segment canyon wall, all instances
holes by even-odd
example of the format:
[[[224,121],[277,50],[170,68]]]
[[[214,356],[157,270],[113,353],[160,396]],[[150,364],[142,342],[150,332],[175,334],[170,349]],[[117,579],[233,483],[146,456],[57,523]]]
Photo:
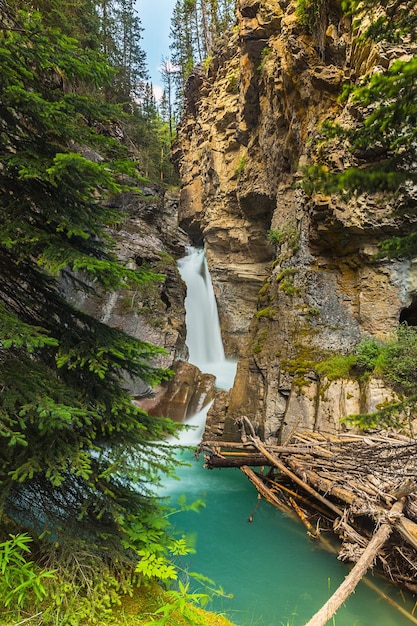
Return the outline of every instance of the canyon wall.
[[[167,192],[161,185],[143,185],[141,191],[119,194],[111,200],[113,206],[122,212],[126,218],[111,235],[115,238],[118,257],[133,269],[139,266],[160,276],[159,280],[146,281],[133,287],[105,293],[95,289],[94,284],[90,293],[78,290],[73,282],[61,283],[67,296],[74,304],[104,323],[117,328],[142,341],[151,343],[164,349],[163,353],[156,356],[152,365],[171,369],[174,374],[170,380],[152,389],[140,379],[126,379],[126,385],[138,404],[152,415],[165,416],[181,422],[214,398],[214,376],[199,371],[197,367],[187,362],[186,332],[184,302],[186,295],[186,287],[180,276],[177,266],[177,259],[185,255],[185,248],[191,242],[186,234],[178,228],[178,210],[179,198],[177,192]]]
[[[347,379],[330,380],[317,374],[312,365],[333,353],[350,353],[363,337],[387,338],[400,320],[413,319],[416,307],[417,266],[409,261],[376,257],[378,242],[405,231],[411,217],[406,211],[393,217],[393,205],[384,199],[363,195],[342,203],[338,197],[306,196],[301,183],[305,167],[314,162],[320,147],[317,137],[324,119],[339,119],[353,124],[360,113],[348,102],[342,105],[338,100],[344,82],[387,67],[408,52],[404,47],[364,46],[337,2],[330,1],[312,36],[300,23],[293,0],[237,0],[237,25],[221,42],[204,68],[197,68],[188,80],[186,110],[173,155],[183,180],[178,221],[195,243],[205,246],[217,300],[226,352],[240,358],[235,383],[228,398],[221,394],[208,418],[208,427],[228,438],[235,437],[234,419],[241,414],[247,415],[266,442],[285,441],[296,428],[334,432],[346,427],[339,420],[349,414],[371,411],[394,396],[378,378],[363,382]],[[350,164],[351,155],[342,142],[325,155],[328,163],[342,169]]]

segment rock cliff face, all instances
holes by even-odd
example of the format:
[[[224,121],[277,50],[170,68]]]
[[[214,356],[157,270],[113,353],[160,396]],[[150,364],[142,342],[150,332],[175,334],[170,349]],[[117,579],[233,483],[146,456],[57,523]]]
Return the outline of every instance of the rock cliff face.
[[[329,381],[316,375],[310,365],[332,353],[349,353],[363,337],[386,337],[400,320],[413,319],[417,307],[415,263],[375,258],[378,242],[406,228],[409,216],[392,218],[392,207],[365,195],[344,204],[333,197],[317,197],[309,201],[299,185],[304,166],[312,162],[318,149],[316,138],[320,125],[326,118],[354,120],[355,108],[337,102],[344,81],[387,66],[408,51],[403,48],[367,47],[360,45],[338,3],[330,0],[313,37],[301,26],[292,0],[237,0],[237,25],[215,52],[206,71],[196,70],[187,83],[187,112],[179,133],[175,155],[183,182],[180,207],[180,223],[196,243],[204,243],[216,293],[226,352],[239,357],[238,373],[228,401],[224,401],[208,423],[224,421],[228,439],[233,436],[233,418],[241,414],[248,415],[266,441],[285,440],[296,427],[334,432],[341,428],[340,419],[348,414],[370,411],[393,395],[378,379],[361,384],[352,380]],[[342,144],[327,155],[328,162],[343,167],[349,164],[350,154]]]
[[[132,267],[143,266],[161,275],[161,281],[146,282],[132,289],[124,289],[116,292],[87,294],[75,290],[72,284],[62,285],[66,292],[76,305],[103,322],[120,329],[136,338],[164,348],[166,352],[158,356],[153,364],[160,367],[172,368],[174,375],[171,380],[152,390],[139,379],[125,381],[138,404],[152,415],[166,416],[178,421],[182,421],[212,400],[214,391],[214,377],[208,374],[203,374],[194,366],[187,363],[188,351],[185,343],[186,335],[184,303],[187,289],[179,274],[176,261],[185,254],[185,246],[190,243],[186,234],[178,230],[178,193],[166,193],[163,188],[156,185],[142,188],[141,193],[123,193],[111,200],[126,216],[124,222],[113,235],[116,239],[118,256]]]

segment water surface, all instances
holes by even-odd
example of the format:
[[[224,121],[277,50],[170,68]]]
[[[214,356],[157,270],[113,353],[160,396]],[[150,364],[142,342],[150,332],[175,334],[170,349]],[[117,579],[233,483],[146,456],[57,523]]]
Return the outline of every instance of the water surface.
[[[209,608],[217,612],[225,612],[231,621],[240,626],[303,626],[327,600],[349,572],[349,567],[338,561],[335,555],[325,552],[307,537],[304,526],[287,517],[264,500],[258,501],[256,489],[238,469],[204,470],[202,458],[198,462],[189,450],[178,454],[189,460],[190,465],[179,470],[180,481],[168,479],[162,494],[170,497],[173,505],[180,495],[186,495],[188,501],[203,498],[207,507],[199,513],[183,513],[176,516],[176,527],[195,539],[196,554],[187,557],[181,564],[190,571],[196,571],[212,579],[234,598],[215,597]],[[179,261],[180,272],[187,285],[186,312],[187,340],[190,356],[189,360],[205,372],[213,373],[217,378],[216,386],[228,390],[233,384],[237,364],[225,358],[212,285],[203,250],[190,248],[186,257]],[[340,626],[406,626],[412,623],[361,582],[331,623]],[[188,420],[196,429],[180,436],[182,445],[197,446],[203,436],[207,408]],[[375,581],[398,602],[403,602],[400,592],[373,577]],[[410,611],[414,606],[410,598],[407,606]],[[253,522],[247,521],[253,513]],[[201,590],[197,582],[194,588]]]
[[[349,572],[349,567],[337,560],[336,556],[323,550],[308,538],[303,524],[289,518],[262,499],[249,523],[248,519],[258,503],[256,490],[238,468],[208,470],[203,467],[203,460],[196,460],[190,451],[180,453],[180,458],[187,459],[191,465],[180,470],[181,481],[169,480],[164,490],[171,498],[173,504],[180,495],[185,494],[189,502],[202,496],[207,506],[199,513],[186,512],[175,516],[175,526],[195,539],[196,554],[187,556],[183,565],[191,571],[196,571],[212,579],[229,594],[234,594],[232,599],[214,597],[209,610],[226,613],[231,621],[240,626],[303,626],[325,602]],[[336,626],[405,626],[412,623],[361,582],[355,592],[338,611],[334,622]],[[371,574],[371,579],[398,602],[403,603],[401,592]],[[407,603],[408,611],[414,607],[410,598]],[[195,589],[202,590],[198,583],[193,583]]]

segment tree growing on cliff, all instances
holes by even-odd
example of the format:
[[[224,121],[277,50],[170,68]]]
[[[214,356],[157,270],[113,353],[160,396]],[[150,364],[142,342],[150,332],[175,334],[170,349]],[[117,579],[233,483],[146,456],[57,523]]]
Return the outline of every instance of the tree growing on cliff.
[[[325,124],[323,136],[331,151],[331,141],[345,141],[350,149],[352,165],[343,170],[326,167],[321,164],[310,169],[307,178],[315,189],[331,193],[348,194],[359,194],[365,192],[388,194],[400,211],[408,210],[414,212],[416,208],[417,158],[417,57],[413,55],[403,55],[395,61],[391,62],[386,70],[371,73],[356,83],[346,85],[340,100],[349,103],[350,108],[356,112],[354,125],[345,126],[332,122]],[[357,22],[371,18],[371,24],[362,37],[362,43],[384,41],[393,44],[400,42],[406,46],[416,41],[417,18],[413,9],[416,3],[390,3],[368,0],[359,3],[353,0],[345,3],[345,8]],[[382,245],[385,252],[396,254],[400,253],[413,254],[417,248],[417,233],[413,231],[406,236],[393,238]]]
[[[175,77],[177,107],[181,108],[186,80],[195,66],[201,63],[210,56],[214,45],[233,23],[234,17],[234,0],[176,0],[171,21],[171,37],[172,63],[177,69]]]
[[[130,269],[116,259],[109,230],[122,217],[106,204],[106,198],[121,191],[125,180],[134,181],[137,171],[120,144],[111,138],[122,112],[104,101],[104,86],[111,82],[111,70],[99,52],[86,48],[54,27],[45,28],[40,13],[7,13],[0,28],[0,132],[0,429],[0,469],[1,493],[0,536],[25,528],[35,538],[38,550],[87,553],[97,560],[121,568],[129,559],[129,550],[140,546],[145,531],[133,533],[135,526],[146,530],[146,521],[156,506],[150,490],[161,469],[169,471],[173,463],[172,451],[159,443],[166,434],[178,430],[169,420],[151,418],[132,403],[126,388],[126,377],[139,378],[152,385],[170,374],[151,363],[162,350],[107,326],[78,310],[67,301],[60,278],[64,278],[83,291],[110,290],[159,278],[142,268]]]
[[[142,30],[141,22],[136,10],[134,0],[113,0],[110,4],[108,0],[102,3],[101,11],[103,43],[106,43],[105,51],[107,60],[114,70],[111,93],[113,101],[118,102],[129,103],[133,97],[141,98],[144,87],[148,78],[148,73],[146,65],[146,56],[141,46]]]

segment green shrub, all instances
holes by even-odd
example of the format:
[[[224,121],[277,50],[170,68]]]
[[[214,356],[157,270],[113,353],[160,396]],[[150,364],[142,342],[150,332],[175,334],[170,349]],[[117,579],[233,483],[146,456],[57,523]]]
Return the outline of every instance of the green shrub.
[[[258,69],[258,71],[262,72],[266,61],[267,56],[271,53],[272,49],[268,46],[267,46],[263,48],[261,52],[261,58],[260,63],[257,69]]]
[[[229,91],[233,94],[237,94],[239,90],[239,71],[237,70],[228,75],[227,77],[229,85]]]
[[[203,64],[204,71],[207,73],[211,62],[213,58],[213,57],[211,54],[204,59]]]
[[[275,229],[275,228],[268,230],[267,235],[269,241],[276,246],[277,249],[280,249],[282,245],[287,244],[293,254],[299,249],[299,242],[300,234],[297,228],[291,224],[287,224],[281,229]]]
[[[325,0],[298,0],[297,3],[296,14],[299,24],[308,30],[310,34],[316,33],[324,17],[325,7],[326,5]]]
[[[408,396],[417,394],[417,328],[404,325],[400,325],[397,330],[396,337],[385,345],[379,358],[378,363],[384,378],[395,390]]]
[[[356,355],[355,365],[358,369],[367,372],[371,372],[375,370],[383,352],[383,344],[374,338],[369,338],[361,341],[356,348],[355,357]]]
[[[363,429],[372,428],[395,428],[399,430],[405,429],[409,433],[409,419],[415,414],[417,407],[417,328],[404,325],[400,325],[395,334],[389,341],[382,343],[372,338],[363,340],[357,347],[355,355],[353,355],[355,368],[364,375],[373,373],[379,376],[402,397],[398,400],[386,402],[377,407],[376,411],[366,414],[349,415],[341,421]]]

